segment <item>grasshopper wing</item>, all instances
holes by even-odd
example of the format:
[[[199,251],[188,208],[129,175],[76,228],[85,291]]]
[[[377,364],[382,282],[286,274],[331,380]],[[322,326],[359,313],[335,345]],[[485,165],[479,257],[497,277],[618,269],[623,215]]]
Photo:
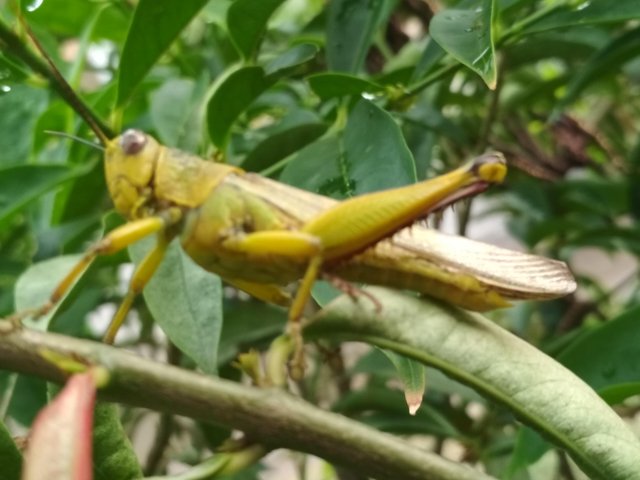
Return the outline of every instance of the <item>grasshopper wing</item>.
[[[470,274],[484,284],[489,286],[506,298],[515,300],[530,299],[551,299],[567,295],[576,290],[576,283],[566,264],[560,261],[507,249],[457,236],[444,234],[418,225],[409,231],[402,231],[393,238],[393,244],[402,249],[430,258],[434,263],[449,267],[453,270]]]
[[[391,238],[380,242],[362,253],[335,267],[332,272],[347,280],[413,290],[433,296],[469,309],[482,311],[509,305],[508,300],[539,299],[552,299],[572,293],[577,285],[565,263],[543,257],[510,250],[456,236],[447,235],[419,225],[415,225],[399,232]],[[259,197],[290,218],[292,225],[302,225],[322,211],[335,206],[335,200],[295,188],[257,175],[248,174],[228,178],[238,187]]]

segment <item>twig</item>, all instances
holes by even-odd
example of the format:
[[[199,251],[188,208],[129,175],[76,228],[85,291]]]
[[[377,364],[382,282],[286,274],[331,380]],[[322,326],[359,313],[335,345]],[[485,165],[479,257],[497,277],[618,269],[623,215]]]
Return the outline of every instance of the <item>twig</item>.
[[[111,381],[101,394],[105,399],[212,422],[242,430],[251,438],[258,439],[270,448],[286,448],[313,454],[377,479],[432,480],[488,480],[492,478],[472,468],[446,460],[432,453],[423,451],[398,438],[375,430],[337,414],[324,411],[277,389],[258,389],[147,360],[125,351],[98,343],[51,333],[44,333],[26,329],[15,330],[9,322],[0,320],[0,368],[36,376],[59,383],[65,380],[65,374],[43,358],[39,352],[46,351],[103,366],[111,372]]]
[[[34,71],[48,80],[55,91],[81,116],[90,123],[93,122],[97,128],[103,132],[107,137],[111,138],[115,136],[113,132],[73,91],[66,82],[61,80],[54,70],[43,60],[30,51],[23,42],[4,22],[0,20],[0,49],[20,59]]]

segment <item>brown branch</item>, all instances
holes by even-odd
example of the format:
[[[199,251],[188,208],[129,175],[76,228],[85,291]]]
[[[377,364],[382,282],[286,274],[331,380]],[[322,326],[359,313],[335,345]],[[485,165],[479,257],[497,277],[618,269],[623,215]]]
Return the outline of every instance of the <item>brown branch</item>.
[[[106,137],[111,138],[115,136],[113,132],[91,109],[88,105],[84,103],[68,84],[56,69],[52,68],[53,65],[51,61],[46,62],[30,51],[20,38],[12,31],[10,27],[0,20],[0,50],[5,52],[18,58],[30,67],[33,71],[47,79],[54,90],[91,126],[99,137]]]
[[[0,320],[0,368],[35,376],[59,383],[64,381],[66,375],[42,357],[43,351],[72,358],[93,365],[101,365],[111,373],[110,384],[101,391],[105,399],[212,422],[242,430],[251,438],[262,442],[269,448],[287,448],[313,454],[376,479],[435,480],[487,480],[491,478],[472,468],[446,460],[430,452],[423,451],[396,437],[380,432],[337,414],[322,410],[280,390],[254,388],[151,361],[122,350],[94,342],[26,329],[14,330],[9,322]]]

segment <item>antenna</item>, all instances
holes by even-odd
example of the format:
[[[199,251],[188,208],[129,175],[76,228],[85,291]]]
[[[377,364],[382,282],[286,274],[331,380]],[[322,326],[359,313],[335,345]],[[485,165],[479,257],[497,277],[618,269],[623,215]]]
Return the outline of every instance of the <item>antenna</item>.
[[[47,134],[60,137],[69,139],[99,150],[104,151],[105,147],[80,137],[64,132],[48,130],[43,131]]]

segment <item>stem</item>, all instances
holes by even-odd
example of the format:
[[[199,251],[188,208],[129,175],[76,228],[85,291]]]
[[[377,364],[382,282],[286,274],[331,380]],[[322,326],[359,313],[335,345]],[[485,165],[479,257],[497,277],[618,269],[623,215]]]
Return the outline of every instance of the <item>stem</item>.
[[[287,448],[317,455],[339,465],[344,465],[366,476],[379,479],[430,480],[488,480],[492,478],[465,465],[461,465],[424,451],[388,434],[380,432],[337,414],[320,409],[277,389],[258,389],[144,359],[125,351],[98,343],[55,334],[15,328],[7,321],[0,321],[0,368],[36,376],[59,383],[65,381],[65,375],[39,353],[45,351],[108,368],[112,380],[100,393],[106,399],[212,422],[242,430],[251,438],[264,443],[267,448]]]
[[[78,96],[63,78],[43,60],[30,51],[23,42],[4,22],[0,20],[0,48],[14,56],[19,58],[35,72],[41,75],[47,79],[52,87],[88,124],[93,125],[107,137],[112,138],[116,135]]]
[[[440,68],[431,74],[415,84],[405,92],[401,99],[408,98],[414,96],[434,83],[435,83],[443,78],[459,69],[463,65],[459,63],[451,63]]]
[[[505,31],[503,35],[495,41],[495,48],[503,46],[511,42],[519,34],[528,27],[556,10],[567,5],[553,4],[539,10],[521,21],[516,23],[511,27]],[[430,75],[426,77],[419,82],[415,84],[405,92],[401,99],[409,98],[419,93],[429,86],[445,77],[449,74],[454,72],[463,65],[458,62],[443,66]]]
[[[556,10],[557,10],[568,5],[566,4],[561,4],[557,3],[555,4],[551,4],[537,11],[531,15],[514,24],[508,29],[504,33],[495,43],[496,47],[502,46],[511,42],[513,38],[523,32],[526,28],[535,23]]]

